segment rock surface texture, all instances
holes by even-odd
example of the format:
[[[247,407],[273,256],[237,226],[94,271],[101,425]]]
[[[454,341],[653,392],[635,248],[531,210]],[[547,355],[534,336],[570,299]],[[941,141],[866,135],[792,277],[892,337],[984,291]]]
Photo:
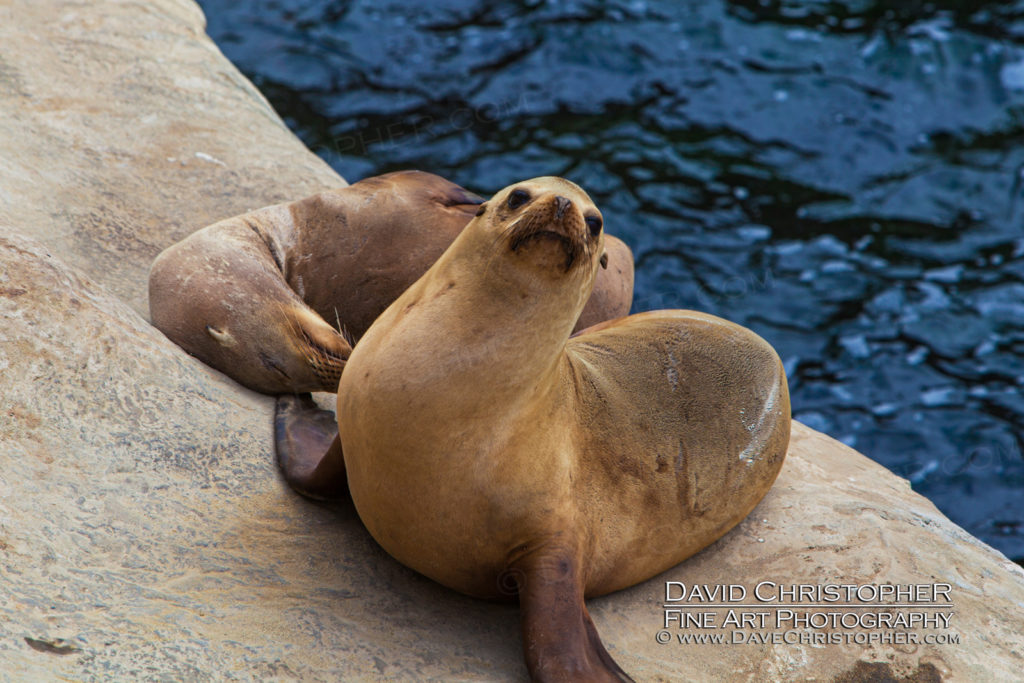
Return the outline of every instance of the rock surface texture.
[[[272,400],[243,389],[185,354],[145,321],[146,275],[151,259],[164,247],[214,220],[344,183],[294,138],[255,89],[222,57],[203,32],[203,16],[189,0],[0,2],[0,394],[0,677],[15,680],[423,680],[523,680],[517,609],[457,596],[395,563],[369,538],[350,505],[317,505],[293,495],[275,471],[271,438]],[[795,424],[789,457],[774,488],[749,518],[711,548],[654,580],[589,604],[599,630],[615,659],[639,681],[1015,680],[1024,667],[1024,572],[968,535],[892,474],[824,435]],[[892,613],[952,613],[948,627],[871,628],[776,624],[777,605],[735,609],[737,613],[768,613],[764,626],[729,627],[727,608],[688,609],[716,614],[713,625],[665,628],[665,582],[745,586],[750,605],[756,584],[949,584],[951,603],[935,608],[890,608]],[[723,636],[727,643],[679,644],[679,636]],[[862,606],[800,612],[878,613]]]

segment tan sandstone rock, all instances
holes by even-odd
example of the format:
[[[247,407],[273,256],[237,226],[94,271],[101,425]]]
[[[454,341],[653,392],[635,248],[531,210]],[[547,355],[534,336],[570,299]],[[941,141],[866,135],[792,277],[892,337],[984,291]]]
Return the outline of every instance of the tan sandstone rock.
[[[0,0],[0,225],[16,226],[44,242],[56,256],[89,274],[142,315],[148,314],[146,281],[149,265],[161,250],[209,222],[346,183],[298,142],[258,91],[222,55],[204,33],[205,19],[193,0],[73,2],[61,1]]]
[[[392,561],[367,535],[350,505],[317,505],[289,492],[273,464],[270,399],[247,391],[186,355],[145,322],[146,271],[156,252],[216,218],[344,183],[295,139],[258,94],[203,35],[202,15],[189,0],[0,2],[0,412],[0,680],[523,680],[516,608],[473,600],[445,590]],[[595,622],[613,656],[640,681],[914,680],[1003,681],[1019,679],[1024,668],[1024,571],[947,520],[903,480],[824,435],[796,424],[789,456],[775,488],[745,522],[705,552],[643,585],[589,603]],[[715,628],[663,628],[666,581],[700,586],[743,585],[749,604],[756,584],[949,584],[952,609],[898,609],[902,614],[952,612],[949,628],[894,629],[914,632],[921,643],[880,643],[890,629],[725,628],[726,609],[712,609]],[[680,645],[678,635],[733,637],[734,630],[769,643]],[[878,634],[875,643],[814,643],[812,638],[860,632]],[[959,642],[926,644],[924,638],[938,635]]]

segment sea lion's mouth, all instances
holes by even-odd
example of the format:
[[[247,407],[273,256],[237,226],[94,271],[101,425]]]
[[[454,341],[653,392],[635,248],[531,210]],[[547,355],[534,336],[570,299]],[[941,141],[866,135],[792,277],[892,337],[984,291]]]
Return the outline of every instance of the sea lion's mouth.
[[[565,255],[564,269],[567,273],[586,251],[585,245],[563,233],[545,227],[535,229],[528,225],[522,229],[514,232],[510,240],[510,249],[514,252],[518,252],[521,248],[530,243],[544,239],[553,239],[561,245]]]

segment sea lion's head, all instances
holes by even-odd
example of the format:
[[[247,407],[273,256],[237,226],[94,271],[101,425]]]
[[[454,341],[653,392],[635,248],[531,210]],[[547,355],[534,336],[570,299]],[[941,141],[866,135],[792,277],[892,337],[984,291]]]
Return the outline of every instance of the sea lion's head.
[[[553,342],[565,343],[592,293],[600,266],[606,263],[602,215],[588,195],[574,183],[558,177],[542,177],[515,183],[498,192],[478,208],[475,216],[431,269],[393,305],[396,320],[412,316],[430,321],[435,326],[441,309],[454,309],[472,330],[525,330],[535,344],[540,331],[546,331]]]
[[[533,277],[563,278],[570,276],[586,278],[594,276],[598,264],[606,265],[603,241],[603,217],[586,192],[570,181],[557,177],[541,177],[516,183],[501,190],[479,208],[475,219],[496,242],[496,247],[510,252],[518,266],[530,271]]]

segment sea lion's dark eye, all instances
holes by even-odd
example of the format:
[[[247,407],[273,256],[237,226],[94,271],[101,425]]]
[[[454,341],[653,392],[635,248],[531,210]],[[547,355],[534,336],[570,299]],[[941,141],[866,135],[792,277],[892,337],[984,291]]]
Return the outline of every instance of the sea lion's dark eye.
[[[587,226],[592,237],[596,237],[600,232],[602,228],[602,218],[595,216],[585,217],[585,223]]]
[[[529,193],[520,189],[516,189],[510,193],[507,204],[510,209],[517,209],[526,203],[530,198]]]

